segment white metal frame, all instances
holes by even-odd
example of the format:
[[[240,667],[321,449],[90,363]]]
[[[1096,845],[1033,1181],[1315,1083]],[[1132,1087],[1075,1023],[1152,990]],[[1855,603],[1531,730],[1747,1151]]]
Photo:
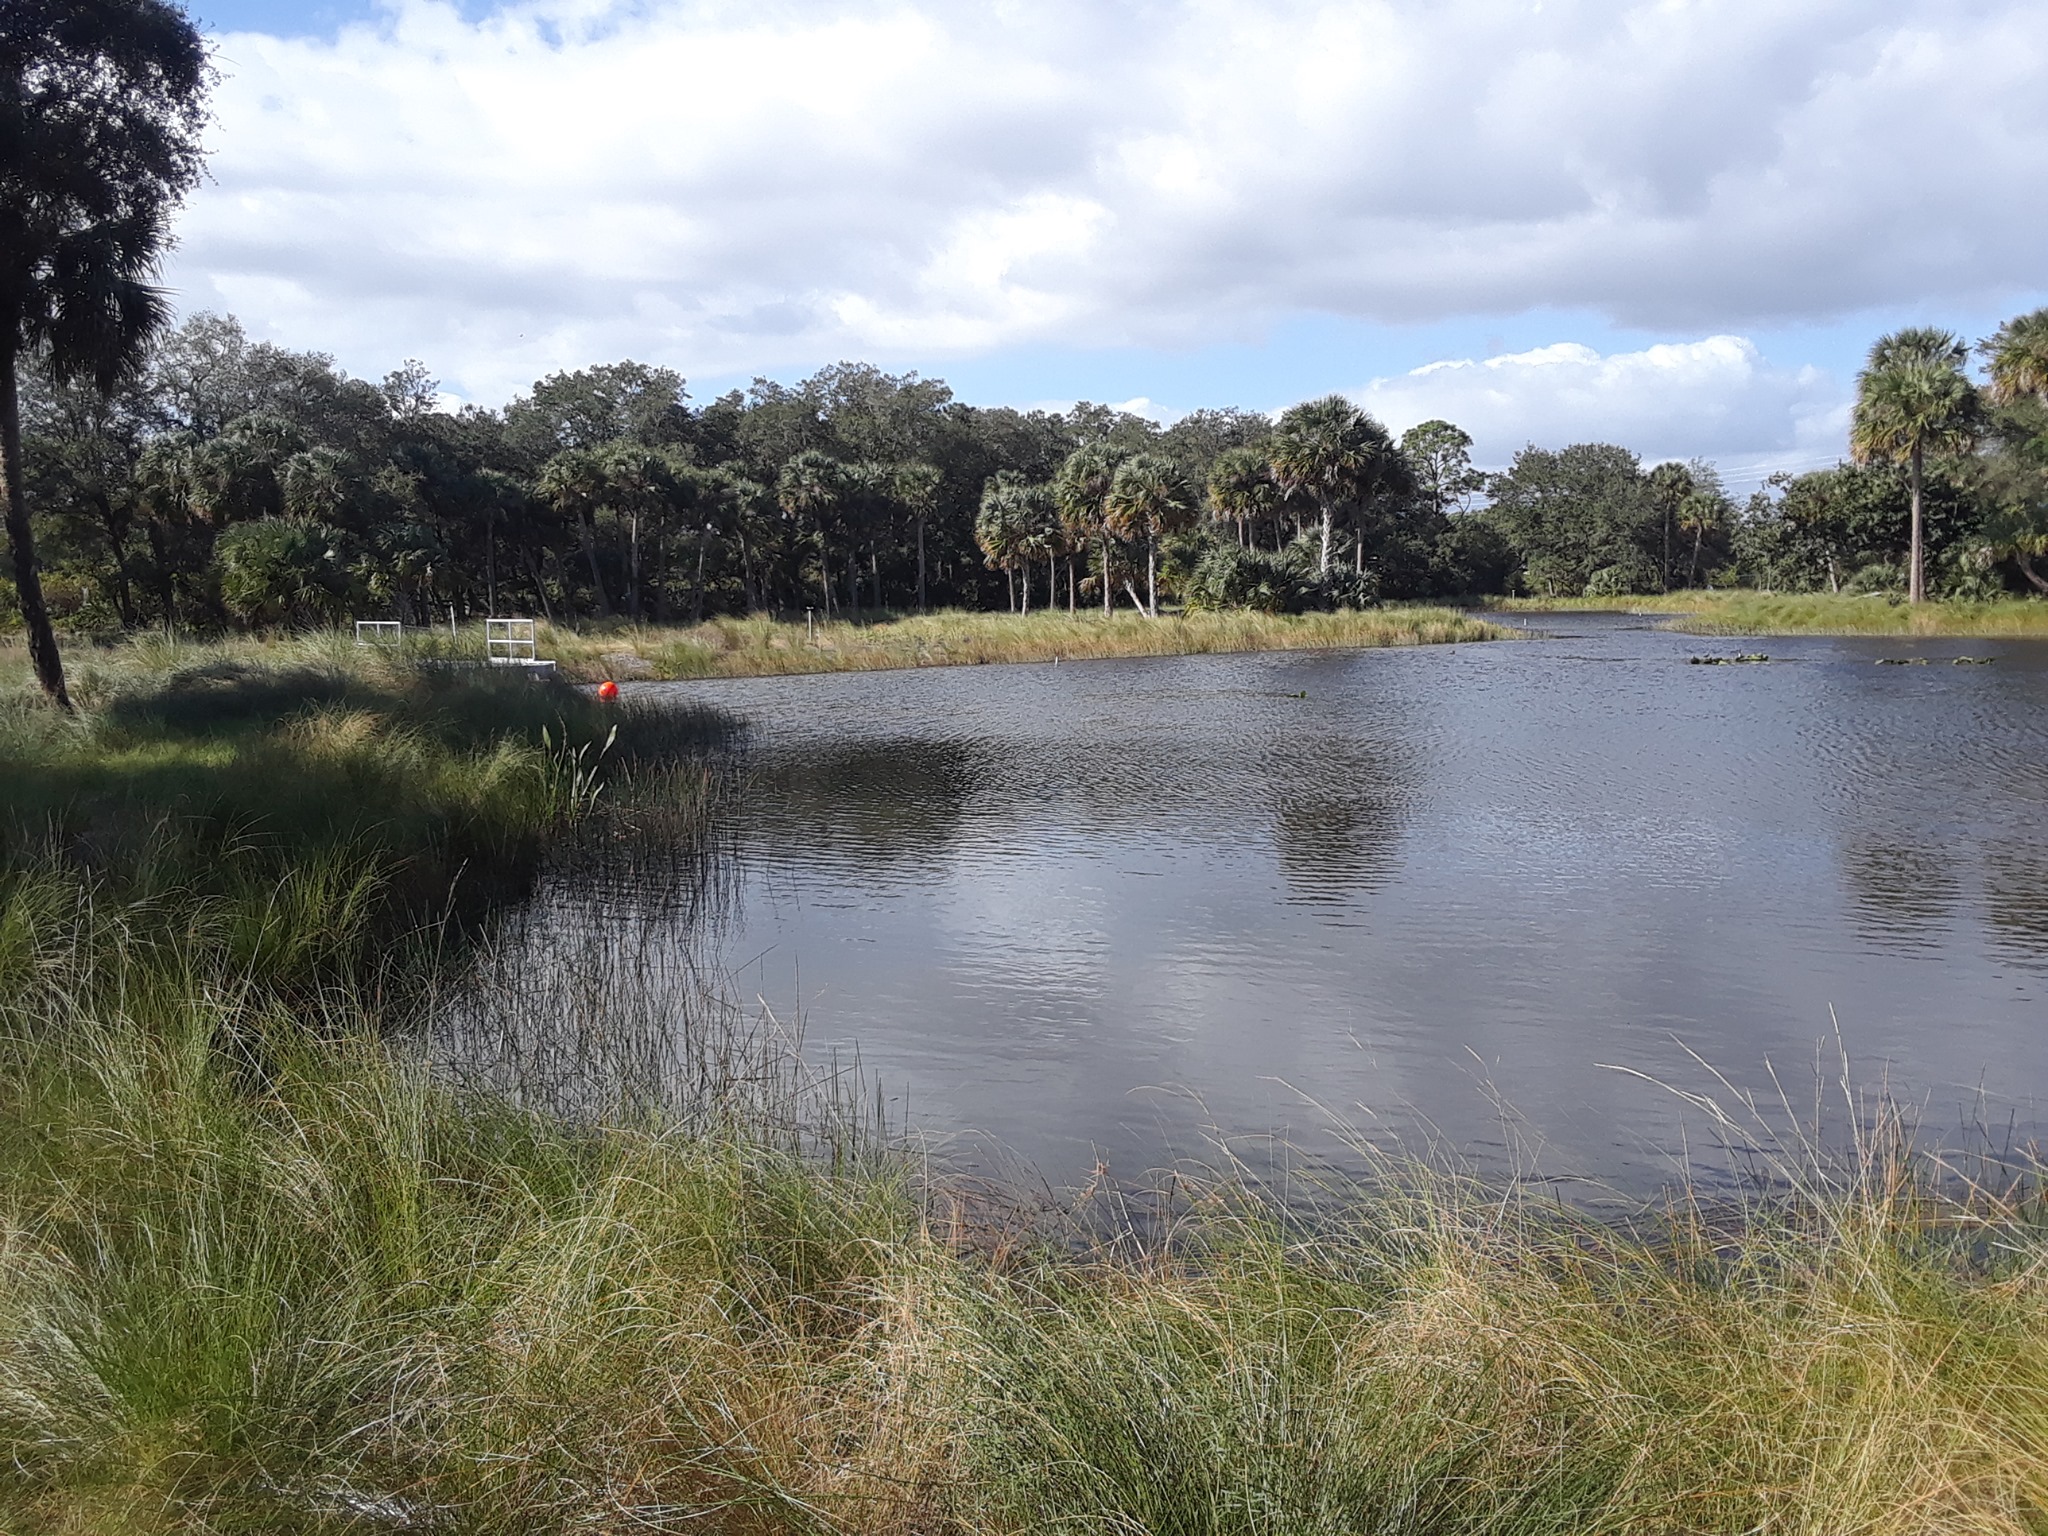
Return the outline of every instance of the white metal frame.
[[[535,621],[529,618],[487,618],[486,623],[486,642],[487,660],[494,665],[530,666],[537,664]]]
[[[397,646],[403,641],[403,624],[398,621],[369,621],[357,620],[355,624],[355,644],[359,646]]]

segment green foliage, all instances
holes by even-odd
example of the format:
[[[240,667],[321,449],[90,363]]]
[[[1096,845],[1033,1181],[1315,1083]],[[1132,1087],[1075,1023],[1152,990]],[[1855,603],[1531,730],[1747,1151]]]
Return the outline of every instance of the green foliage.
[[[250,627],[305,626],[338,622],[350,612],[354,595],[345,549],[345,537],[337,528],[311,521],[267,519],[230,527],[216,542],[215,558],[220,570],[220,597],[232,615]]]

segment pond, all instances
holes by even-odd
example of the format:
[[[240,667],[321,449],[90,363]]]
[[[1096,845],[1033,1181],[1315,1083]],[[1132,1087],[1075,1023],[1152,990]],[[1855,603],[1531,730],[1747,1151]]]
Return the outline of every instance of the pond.
[[[1194,657],[664,685],[735,711],[754,730],[715,964],[741,993],[803,1018],[810,1049],[849,1053],[967,1162],[1016,1159],[1056,1185],[1217,1155],[1215,1138],[1264,1167],[1277,1134],[1292,1157],[1349,1159],[1348,1139],[1449,1151],[1480,1165],[1643,1188],[1665,1179],[1688,1129],[1671,1090],[1785,1093],[1810,1111],[1817,1077],[1838,1079],[1837,1028],[1858,1085],[1887,1083],[1933,1126],[1982,1124],[1995,1139],[2034,1130],[2048,1065],[2048,647],[2024,642],[1843,639],[1701,640],[1616,615],[1530,618],[1537,639],[1405,650]],[[1704,667],[1688,658],[1756,651],[1768,662]]]

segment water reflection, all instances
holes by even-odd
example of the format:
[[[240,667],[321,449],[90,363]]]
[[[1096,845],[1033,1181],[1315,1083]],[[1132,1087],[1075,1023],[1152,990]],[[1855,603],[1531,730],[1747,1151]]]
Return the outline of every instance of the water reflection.
[[[1927,641],[1773,640],[1768,666],[1690,668],[1699,640],[1582,616],[1568,641],[1346,654],[1222,657],[685,685],[753,722],[721,963],[741,994],[803,1011],[812,1040],[858,1051],[932,1129],[986,1132],[1058,1181],[1108,1161],[1133,1173],[1217,1135],[1254,1139],[1278,1128],[1341,1158],[1332,1113],[1380,1138],[1432,1136],[1480,1155],[1633,1182],[1664,1175],[1680,1101],[1608,1066],[1683,1078],[1691,1048],[1755,1092],[1801,1074],[1835,1017],[1864,1068],[1940,1105],[1992,1082],[2024,1120],[2048,1076],[2048,1036],[2039,1027],[2048,966],[2047,853],[2027,836],[2048,800],[2048,650],[2003,642],[1994,667],[1873,667],[1908,646],[1939,662],[1962,647]]]

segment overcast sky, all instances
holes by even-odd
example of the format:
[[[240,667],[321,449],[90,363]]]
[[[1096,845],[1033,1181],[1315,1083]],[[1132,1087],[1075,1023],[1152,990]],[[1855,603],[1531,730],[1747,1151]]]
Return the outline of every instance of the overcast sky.
[[[1342,388],[1398,428],[1440,414],[1467,426],[1492,464],[1528,441],[1620,440],[1651,458],[1706,454],[1740,480],[1837,457],[1855,365],[1877,331],[1910,320],[1979,334],[2048,298],[2048,6],[2037,0],[1406,0],[1325,4],[1276,0],[549,1],[517,5],[197,0],[222,66],[210,183],[190,203],[169,275],[185,307],[232,310],[259,336],[326,351],[369,377],[417,355],[461,398],[497,404],[546,371],[628,356],[678,367],[698,400],[762,373],[787,379],[842,358],[942,376],[975,403],[1135,402],[1162,417],[1205,404],[1273,408]]]

